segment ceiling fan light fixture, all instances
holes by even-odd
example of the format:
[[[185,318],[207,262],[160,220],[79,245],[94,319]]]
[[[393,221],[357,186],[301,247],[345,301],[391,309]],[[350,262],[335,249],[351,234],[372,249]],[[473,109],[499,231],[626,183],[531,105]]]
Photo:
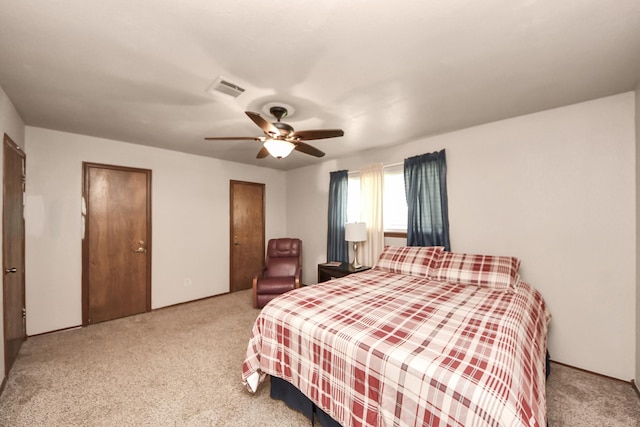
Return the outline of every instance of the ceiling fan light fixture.
[[[266,148],[270,155],[276,158],[285,158],[295,149],[295,145],[287,140],[270,139],[265,141],[263,145]]]

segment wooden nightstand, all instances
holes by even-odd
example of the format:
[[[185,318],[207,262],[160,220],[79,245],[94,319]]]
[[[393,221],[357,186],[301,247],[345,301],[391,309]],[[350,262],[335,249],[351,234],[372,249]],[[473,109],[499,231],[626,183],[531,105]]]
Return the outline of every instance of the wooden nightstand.
[[[329,280],[346,276],[355,273],[363,272],[372,268],[368,266],[363,266],[355,270],[349,263],[343,263],[337,266],[332,266],[325,264],[318,264],[318,283],[325,282]]]

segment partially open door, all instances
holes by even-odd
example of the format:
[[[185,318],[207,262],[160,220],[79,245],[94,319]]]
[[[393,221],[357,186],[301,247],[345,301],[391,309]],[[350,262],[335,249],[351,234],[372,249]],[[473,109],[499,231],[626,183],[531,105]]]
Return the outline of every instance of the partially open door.
[[[24,196],[26,167],[26,154],[5,133],[4,137],[3,202],[3,298],[4,322],[5,375],[12,366],[26,337],[25,282],[25,245]]]

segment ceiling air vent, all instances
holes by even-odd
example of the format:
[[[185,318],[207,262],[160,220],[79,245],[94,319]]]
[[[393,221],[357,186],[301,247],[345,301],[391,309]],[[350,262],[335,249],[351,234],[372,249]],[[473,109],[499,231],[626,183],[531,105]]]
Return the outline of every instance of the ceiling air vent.
[[[217,92],[225,94],[235,98],[242,94],[246,90],[239,86],[219,76],[208,89],[207,92],[211,94],[215,94]]]

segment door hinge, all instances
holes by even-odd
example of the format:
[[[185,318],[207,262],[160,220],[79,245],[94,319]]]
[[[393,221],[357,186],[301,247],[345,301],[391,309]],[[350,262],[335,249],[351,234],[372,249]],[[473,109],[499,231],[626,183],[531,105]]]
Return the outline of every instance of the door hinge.
[[[26,308],[22,308],[22,318],[25,319],[26,319]]]

